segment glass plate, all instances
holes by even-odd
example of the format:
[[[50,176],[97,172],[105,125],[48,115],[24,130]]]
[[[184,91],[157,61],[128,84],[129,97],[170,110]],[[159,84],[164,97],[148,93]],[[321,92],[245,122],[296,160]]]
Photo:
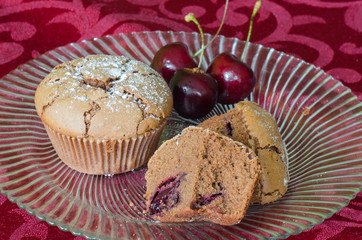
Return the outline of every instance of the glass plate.
[[[49,140],[41,121],[36,113],[33,101],[37,85],[49,72],[53,67],[65,61],[92,54],[102,54],[123,55],[140,60],[148,64],[157,50],[167,42],[180,41],[186,43],[192,53],[200,48],[200,35],[195,33],[173,32],[142,32],[103,37],[71,44],[54,49],[19,67],[3,78],[0,82],[0,191],[30,213],[45,221],[62,229],[87,238],[113,239],[117,238],[134,239],[244,239],[285,238],[290,235],[296,234],[321,222],[342,208],[361,190],[362,180],[362,105],[349,89],[319,69],[299,59],[260,45],[249,44],[245,61],[254,69],[258,80],[250,99],[258,103],[276,118],[286,145],[289,157],[290,183],[288,191],[282,199],[271,204],[250,206],[245,217],[240,224],[232,226],[221,226],[205,222],[171,224],[155,222],[145,212],[145,167],[127,174],[111,176],[92,176],[80,173],[70,169],[59,160]],[[215,55],[224,51],[229,51],[240,57],[245,43],[237,39],[219,36],[206,51],[203,65],[205,69]],[[163,134],[163,140],[171,137],[187,126],[196,124],[202,120],[192,121],[181,118],[174,112]],[[217,105],[210,115],[224,113],[233,105]],[[207,42],[211,39],[212,35],[206,35]]]

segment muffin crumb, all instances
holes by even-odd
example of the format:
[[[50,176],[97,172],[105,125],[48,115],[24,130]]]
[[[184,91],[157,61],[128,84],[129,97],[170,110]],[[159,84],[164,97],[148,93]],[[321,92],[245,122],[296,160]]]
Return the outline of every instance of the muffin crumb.
[[[302,114],[304,115],[302,116],[308,116],[310,114],[310,110],[312,110],[308,107],[305,107],[305,108]]]

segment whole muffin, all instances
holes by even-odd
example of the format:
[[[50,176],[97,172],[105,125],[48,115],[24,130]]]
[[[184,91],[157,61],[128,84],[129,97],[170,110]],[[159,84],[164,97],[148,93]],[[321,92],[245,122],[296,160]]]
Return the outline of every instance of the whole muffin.
[[[289,179],[287,153],[284,142],[278,129],[277,123],[271,114],[252,101],[243,101],[236,104],[235,107],[224,114],[212,117],[199,124],[198,126],[212,130],[229,137],[236,141],[243,143],[252,149],[258,157],[259,162],[262,168],[262,172],[259,176],[251,202],[264,204],[275,201],[280,198],[286,193]]]
[[[60,159],[73,169],[90,174],[114,174],[126,172],[144,165],[156,149],[161,133],[172,110],[172,95],[166,82],[158,73],[144,63],[121,56],[99,55],[92,55],[61,64],[55,67],[38,86],[35,95],[35,104],[37,112],[43,122],[47,132]]]

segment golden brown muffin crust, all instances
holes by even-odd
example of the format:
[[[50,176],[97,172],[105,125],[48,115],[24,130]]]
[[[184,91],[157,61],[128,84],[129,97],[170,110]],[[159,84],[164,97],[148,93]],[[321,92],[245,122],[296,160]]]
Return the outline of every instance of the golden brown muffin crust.
[[[129,59],[123,56],[97,55],[92,55],[86,57],[67,62],[59,65],[52,70],[39,85],[35,95],[35,103],[37,112],[43,122],[55,130],[69,136],[115,139],[134,137],[155,129],[170,116],[172,108],[172,96],[170,90],[165,81],[158,73],[145,64],[138,61]]]

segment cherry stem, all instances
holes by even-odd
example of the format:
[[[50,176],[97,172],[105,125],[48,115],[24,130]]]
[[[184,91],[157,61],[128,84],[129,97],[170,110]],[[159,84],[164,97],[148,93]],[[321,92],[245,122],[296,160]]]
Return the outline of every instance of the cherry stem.
[[[248,33],[247,38],[246,40],[244,49],[241,57],[241,61],[243,61],[246,53],[246,49],[248,44],[249,43],[252,30],[253,20],[254,18],[261,6],[261,0],[259,0],[255,3],[254,7],[250,20],[249,30]]]
[[[185,21],[188,22],[192,21],[193,22],[196,24],[200,32],[202,43],[201,49],[205,49],[204,45],[205,41],[204,40],[204,36],[203,31],[199,23],[196,18],[195,18],[193,13],[190,13],[185,16]],[[198,68],[202,67],[201,66],[202,61],[203,59],[204,51],[201,51],[200,59],[199,61]]]
[[[226,0],[223,16],[222,20],[218,29],[216,33],[213,37],[206,45],[207,46],[205,46],[196,52],[192,57],[194,58],[201,53],[212,43],[219,34],[221,30],[225,20],[228,7],[229,1],[230,0]]]

